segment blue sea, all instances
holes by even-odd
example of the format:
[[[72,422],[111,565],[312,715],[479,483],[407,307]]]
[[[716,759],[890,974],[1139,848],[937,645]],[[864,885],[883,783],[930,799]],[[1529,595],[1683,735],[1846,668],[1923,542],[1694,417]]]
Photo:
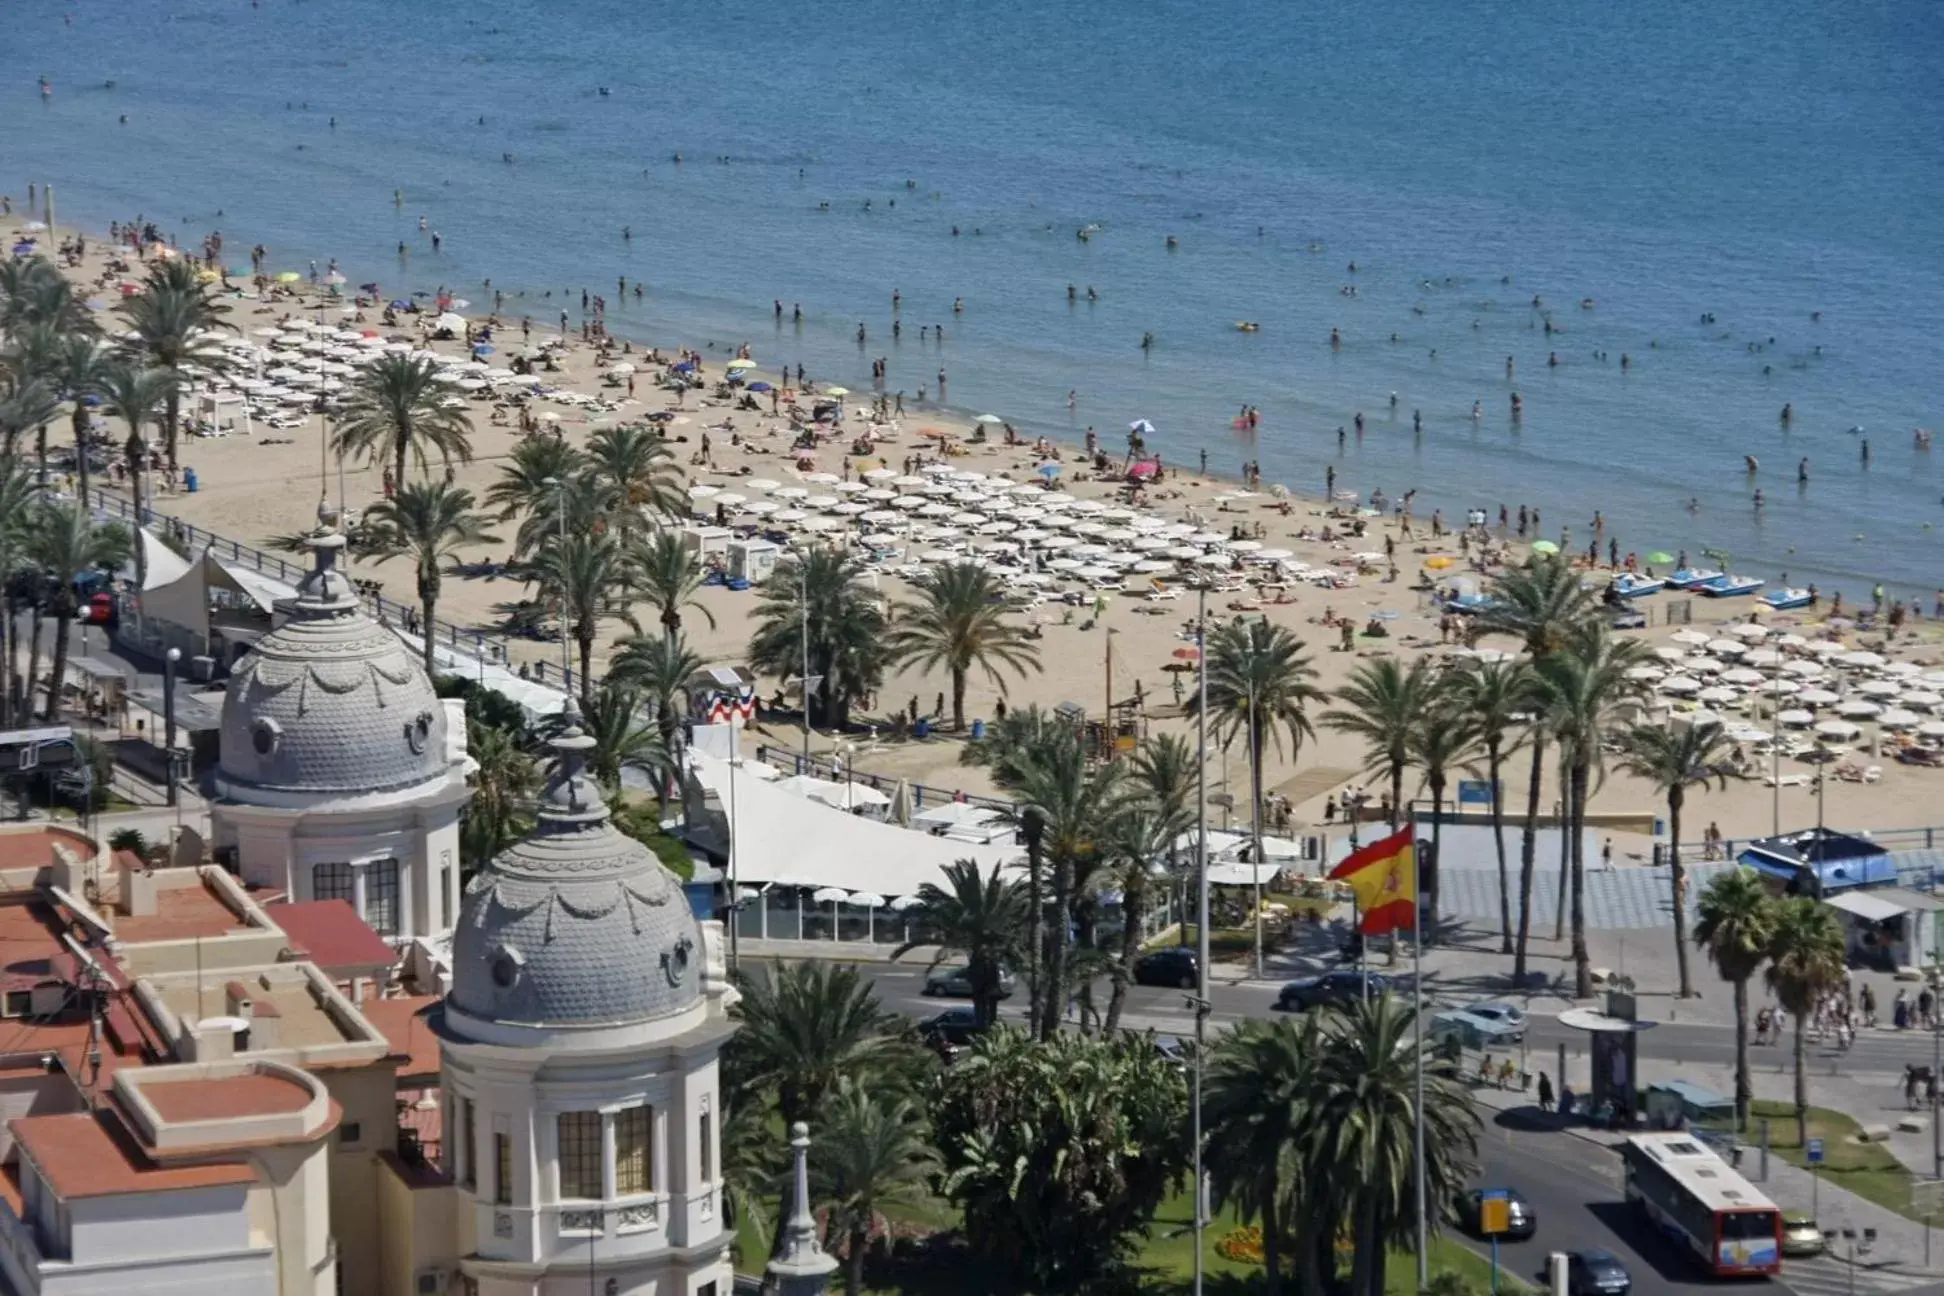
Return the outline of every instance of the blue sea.
[[[1912,430],[1944,425],[1944,11],[1934,0],[1651,0],[1565,8],[1504,0],[1062,4],[804,0],[784,6],[389,0],[164,0],[142,6],[0,0],[0,190],[52,181],[60,218],[96,228],[141,212],[191,243],[222,228],[235,265],[260,241],[278,270],[329,259],[394,293],[451,286],[483,309],[488,278],[539,325],[601,293],[617,330],[662,344],[733,346],[863,389],[879,355],[908,402],[946,370],[951,405],[1064,437],[1152,419],[1165,458],[1230,473],[1257,459],[1266,478],[1317,495],[1332,464],[1341,490],[1419,491],[1418,513],[1538,504],[1546,537],[1584,548],[1595,509],[1624,551],[1717,549],[1739,570],[1861,593],[1875,579],[1926,596],[1939,585],[1944,472]],[[1231,428],[1242,405],[1262,411],[1253,437]],[[616,298],[617,276],[649,290]]]

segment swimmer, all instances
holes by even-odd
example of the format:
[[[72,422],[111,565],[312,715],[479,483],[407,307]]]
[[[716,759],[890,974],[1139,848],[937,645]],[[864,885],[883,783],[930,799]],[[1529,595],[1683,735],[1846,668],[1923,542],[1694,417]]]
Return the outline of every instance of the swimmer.
[[[1799,484],[1807,485],[1809,478],[1809,460],[1806,456],[1799,460],[1797,478]]]
[[[1785,403],[1781,410],[1779,417],[1780,423],[1785,426],[1789,425],[1792,421],[1793,414],[1792,403]]]
[[[1471,420],[1475,423],[1479,422],[1482,418],[1482,402],[1475,400],[1470,413]]]
[[[1166,237],[1165,245],[1168,250],[1174,250],[1178,248],[1178,239],[1171,235]]]
[[[1748,473],[1752,474],[1759,471],[1759,461],[1753,454],[1745,455],[1745,468]]]
[[[1332,327],[1330,337],[1330,345],[1333,349],[1340,349],[1341,345],[1341,340],[1339,328]]]

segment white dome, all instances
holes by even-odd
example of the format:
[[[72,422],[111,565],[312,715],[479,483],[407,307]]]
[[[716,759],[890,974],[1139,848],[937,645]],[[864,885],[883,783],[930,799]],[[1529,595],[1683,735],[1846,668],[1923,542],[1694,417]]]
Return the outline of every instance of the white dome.
[[[314,539],[315,567],[300,585],[286,623],[262,638],[232,673],[222,709],[219,771],[229,793],[246,798],[251,787],[278,793],[369,794],[419,786],[448,776],[445,710],[419,660],[393,632],[368,617],[334,562],[345,541],[336,534]]]

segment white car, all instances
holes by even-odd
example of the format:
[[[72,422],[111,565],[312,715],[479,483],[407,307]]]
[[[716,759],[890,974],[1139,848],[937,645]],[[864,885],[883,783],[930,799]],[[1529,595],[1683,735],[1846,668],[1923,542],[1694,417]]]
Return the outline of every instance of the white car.
[[[1516,1004],[1503,1001],[1484,1001],[1465,1006],[1463,1011],[1471,1016],[1495,1023],[1504,1029],[1495,1037],[1501,1041],[1515,1043],[1522,1041],[1525,1035],[1527,1025],[1525,1011]]]

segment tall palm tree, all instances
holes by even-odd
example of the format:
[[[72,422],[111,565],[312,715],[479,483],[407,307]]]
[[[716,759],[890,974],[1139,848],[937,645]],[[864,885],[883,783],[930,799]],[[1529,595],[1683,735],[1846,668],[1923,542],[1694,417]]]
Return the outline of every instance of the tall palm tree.
[[[1528,663],[1521,660],[1476,660],[1453,674],[1451,681],[1455,703],[1467,721],[1485,758],[1483,771],[1491,793],[1490,813],[1497,858],[1501,918],[1502,954],[1514,952],[1513,924],[1503,823],[1503,795],[1502,774],[1505,760],[1525,739],[1529,717],[1536,705]],[[1531,871],[1522,870],[1519,904],[1522,921],[1530,902]]]
[[[498,477],[487,490],[483,503],[496,511],[501,522],[523,514],[551,521],[557,513],[555,494],[562,484],[581,476],[587,463],[581,451],[563,439],[542,435],[522,438],[501,464]],[[530,546],[517,551],[522,555],[530,551]]]
[[[177,450],[181,424],[180,403],[185,373],[191,368],[209,373],[221,373],[231,367],[231,359],[221,345],[218,329],[226,326],[221,317],[227,308],[212,300],[204,290],[193,287],[185,288],[166,279],[152,283],[144,291],[126,299],[121,307],[135,337],[132,345],[156,365],[174,371],[179,382],[169,396],[164,419],[165,453],[172,471],[178,466]]]
[[[1048,729],[1038,741],[1010,752],[994,777],[1015,799],[1002,814],[1023,829],[1036,826],[1040,850],[1052,867],[1051,921],[1046,936],[1037,1018],[1043,1040],[1057,1033],[1068,988],[1069,928],[1077,920],[1077,903],[1093,873],[1110,857],[1115,824],[1129,806],[1125,767],[1117,762],[1090,764],[1073,729]]]
[[[1250,759],[1253,820],[1259,833],[1263,820],[1263,751],[1266,741],[1273,741],[1280,755],[1287,734],[1292,762],[1299,758],[1303,741],[1315,735],[1308,709],[1326,696],[1314,683],[1317,673],[1302,641],[1288,629],[1259,619],[1222,624],[1206,639],[1206,704],[1225,745],[1238,735],[1246,738]],[[1189,701],[1188,714],[1195,714],[1201,704],[1199,692]]]
[[[339,455],[354,455],[366,460],[390,460],[396,487],[405,485],[408,459],[424,467],[431,450],[445,463],[470,461],[472,423],[456,384],[447,379],[431,357],[415,353],[386,353],[358,370],[348,382],[332,438],[332,447]]]
[[[51,386],[38,377],[16,378],[0,388],[0,455],[12,460],[17,456],[21,439],[27,434],[46,427],[59,414],[59,403]]]
[[[1267,1294],[1277,1296],[1283,1283],[1283,1247],[1292,1222],[1300,1216],[1317,1216],[1311,1228],[1324,1229],[1325,1208],[1296,1211],[1295,1202],[1308,1195],[1304,1172],[1315,1162],[1314,1145],[1320,1132],[1313,1108],[1322,1091],[1321,1062],[1327,1043],[1322,1034],[1322,1014],[1310,1014],[1299,1020],[1243,1020],[1211,1049],[1204,1085],[1203,1126],[1207,1140],[1204,1155],[1215,1205],[1233,1207],[1242,1221],[1262,1228]]]
[[[954,562],[931,569],[915,582],[919,598],[895,607],[890,632],[885,641],[885,652],[892,661],[913,664],[926,671],[943,666],[950,679],[954,730],[965,728],[964,702],[969,672],[976,665],[1004,696],[1008,684],[1001,668],[1020,675],[1041,669],[1038,647],[1025,629],[1010,618],[1004,599],[1004,586],[996,575],[974,562]]]
[[[1637,642],[1616,639],[1603,621],[1588,622],[1563,650],[1539,662],[1535,670],[1545,691],[1547,717],[1568,763],[1567,811],[1571,864],[1571,947],[1575,966],[1576,998],[1588,998],[1592,993],[1590,960],[1586,944],[1584,902],[1584,838],[1586,809],[1606,739],[1637,707],[1641,686],[1627,679],[1627,671],[1641,660],[1645,652]]]
[[[683,608],[695,608],[714,629],[717,623],[710,609],[695,596],[705,585],[708,574],[695,552],[691,551],[677,532],[659,530],[629,534],[624,544],[631,592],[656,606],[664,635],[680,634]]]
[[[1179,912],[1186,912],[1189,872],[1181,865],[1180,839],[1195,829],[1199,820],[1198,787],[1200,760],[1196,747],[1183,734],[1163,733],[1152,736],[1140,745],[1129,764],[1134,794],[1140,798],[1143,808],[1180,827],[1164,847]],[[1187,942],[1188,928],[1185,920],[1179,927],[1182,942]]]
[[[136,504],[138,524],[146,519],[146,501],[143,488],[143,476],[147,464],[146,443],[142,430],[145,425],[159,423],[165,415],[169,392],[177,381],[174,372],[159,366],[145,366],[122,360],[106,367],[99,380],[98,389],[103,399],[103,407],[109,414],[122,419],[129,429],[123,449],[130,476],[131,493]],[[139,542],[136,546],[137,590],[144,588],[146,575],[146,555]]]
[[[1587,621],[1598,614],[1597,606],[1564,556],[1535,554],[1522,566],[1503,571],[1492,583],[1488,603],[1476,620],[1481,633],[1519,638],[1530,661],[1536,663],[1557,655]],[[1546,760],[1546,729],[1536,725],[1530,732],[1530,764],[1521,845],[1521,890],[1527,901],[1521,908],[1515,946],[1514,985],[1525,984],[1530,926],[1530,884],[1536,861],[1537,837]]]
[[[816,548],[783,565],[762,585],[749,650],[750,664],[760,671],[783,679],[800,677],[803,669],[803,634],[807,607],[809,673],[821,677],[815,693],[817,718],[830,727],[846,727],[852,705],[880,684],[886,665],[884,646],[887,622],[881,601],[869,583],[869,573],[860,561],[838,550]]]
[[[18,431],[8,430],[13,439],[31,429],[35,436],[35,455],[39,472],[46,473],[48,426],[58,414],[60,402],[64,399],[63,362],[68,335],[48,323],[30,323],[13,330],[7,337],[4,351],[0,351],[0,366],[12,377],[9,385],[32,410],[23,409],[11,417],[18,422]],[[29,412],[40,417],[28,418]]]
[[[72,623],[80,610],[80,598],[74,581],[78,575],[95,570],[114,571],[127,561],[131,545],[131,535],[120,525],[96,525],[88,509],[78,503],[71,507],[42,504],[35,510],[28,537],[28,551],[35,564],[48,575],[51,608],[56,624],[50,667],[48,699],[44,717],[50,724],[57,716],[68,658]]]
[[[461,549],[499,542],[486,529],[490,521],[482,514],[474,511],[474,498],[469,490],[439,481],[419,481],[403,484],[392,497],[373,504],[364,514],[369,530],[364,543],[379,564],[400,556],[411,559],[415,569],[416,590],[423,618],[421,629],[424,663],[428,675],[435,674],[436,608],[442,585],[442,573],[456,562]]]
[[[855,1077],[844,1076],[826,1102],[809,1166],[815,1198],[831,1207],[826,1228],[845,1237],[846,1289],[853,1296],[861,1296],[869,1244],[873,1233],[888,1234],[881,1208],[924,1201],[929,1195],[927,1186],[943,1168],[928,1139],[929,1123],[923,1111],[908,1097],[885,1097]]]
[[[636,424],[599,429],[589,439],[586,457],[596,474],[613,488],[625,518],[639,519],[643,514],[665,518],[681,518],[689,512],[680,466],[664,440],[654,432]],[[624,529],[635,529],[633,524],[624,523]]]
[[[462,847],[469,872],[477,870],[501,850],[518,840],[528,825],[527,809],[540,784],[536,761],[520,744],[517,734],[496,725],[484,724],[468,717],[468,755],[476,764],[468,813],[462,827]]]
[[[1814,898],[1797,896],[1774,903],[1765,980],[1793,1021],[1794,1102],[1799,1146],[1807,1147],[1808,1101],[1806,1075],[1806,1028],[1823,997],[1841,988],[1847,977],[1846,941],[1842,926],[1830,908]]]
[[[1382,657],[1360,663],[1336,692],[1337,707],[1325,713],[1322,720],[1330,728],[1362,739],[1367,749],[1366,771],[1383,776],[1389,784],[1390,824],[1394,831],[1403,818],[1403,780],[1411,765],[1414,739],[1422,727],[1433,689],[1429,660],[1419,657],[1406,668],[1392,657]]]
[[[54,263],[44,255],[0,261],[0,332],[10,333],[31,325],[45,325],[62,332],[84,329],[90,325],[89,314],[74,282],[66,277]]]
[[[612,531],[575,532],[545,541],[531,564],[531,575],[548,597],[559,602],[562,612],[562,633],[571,635],[578,649],[579,689],[584,701],[592,696],[591,655],[602,621],[615,618],[634,626],[625,608],[614,600],[626,587],[628,572],[623,551]]]
[[[610,679],[605,681],[581,707],[580,726],[595,742],[587,757],[587,765],[611,799],[620,796],[623,770],[632,769],[652,775],[663,786],[670,771],[667,752],[656,725],[641,723],[642,697],[635,689]]]
[[[1438,918],[1438,888],[1441,854],[1443,808],[1451,774],[1465,763],[1477,749],[1477,735],[1448,677],[1435,677],[1420,722],[1409,736],[1408,747],[1413,763],[1422,770],[1424,786],[1430,791],[1432,802],[1432,858],[1434,863],[1425,892],[1428,933],[1436,930]]]
[[[701,658],[687,648],[680,634],[650,636],[633,635],[621,640],[609,665],[607,680],[634,689],[654,716],[662,747],[672,765],[676,739],[695,679],[705,666]]]
[[[1149,893],[1155,877],[1156,862],[1165,858],[1189,822],[1182,815],[1169,816],[1142,798],[1137,798],[1115,819],[1108,837],[1112,856],[1119,870],[1121,929],[1108,1005],[1102,1028],[1109,1034],[1117,1032],[1142,946]]]
[[[900,944],[891,954],[894,962],[915,947],[931,946],[937,949],[930,966],[935,968],[951,955],[965,955],[972,1002],[979,1026],[984,1029],[996,1019],[1002,994],[1002,973],[1014,967],[1021,951],[1026,904],[1025,891],[1017,881],[1003,878],[996,863],[988,876],[981,876],[976,861],[962,858],[943,867],[944,886],[926,881],[917,892],[918,906],[908,916],[920,934]]]
[[[12,456],[0,457],[0,726],[13,727],[16,721],[13,706],[16,676],[15,618],[11,591],[15,577],[27,567],[29,559],[29,529],[39,507],[41,488],[31,473]]]
[[[1737,1130],[1746,1130],[1752,1093],[1748,1056],[1748,984],[1771,950],[1775,927],[1775,906],[1762,882],[1750,871],[1738,868],[1716,875],[1699,896],[1694,940],[1705,950],[1721,976],[1733,986],[1735,1020],[1736,1080],[1735,1105]]]
[[[75,444],[76,470],[80,499],[87,501],[90,469],[88,435],[91,424],[90,400],[100,397],[102,380],[118,362],[116,355],[105,343],[89,332],[75,331],[65,335],[57,355],[57,366],[54,373],[63,397],[72,404],[71,426]]]
[[[774,961],[753,971],[745,966],[735,973],[743,998],[733,1011],[741,1025],[724,1049],[724,1063],[738,1084],[775,1091],[784,1125],[814,1119],[841,1077],[861,1075],[888,1058],[899,1047],[899,1018],[885,1009],[856,967],[814,960],[792,964]]]
[[[1730,781],[1744,777],[1730,762],[1731,747],[1720,724],[1713,722],[1673,729],[1638,724],[1621,735],[1623,750],[1622,767],[1628,772],[1653,784],[1666,798],[1669,815],[1669,858],[1678,977],[1678,997],[1692,996],[1687,950],[1686,900],[1687,872],[1680,854],[1682,813],[1688,788],[1713,785],[1725,789]]]

